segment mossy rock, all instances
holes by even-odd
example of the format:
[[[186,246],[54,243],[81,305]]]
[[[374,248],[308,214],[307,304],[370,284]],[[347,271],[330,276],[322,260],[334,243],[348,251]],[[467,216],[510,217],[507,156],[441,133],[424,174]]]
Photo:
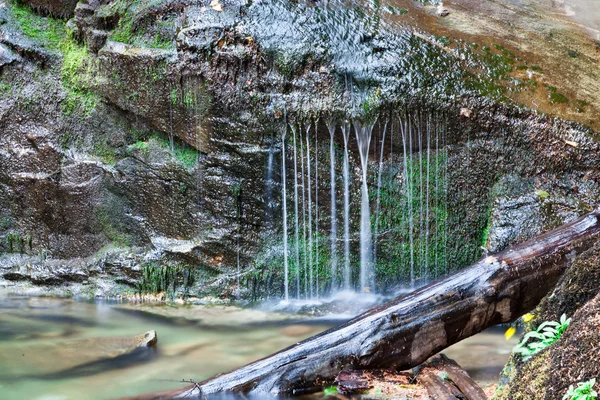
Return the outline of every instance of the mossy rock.
[[[560,399],[567,391],[569,386],[600,376],[600,366],[597,362],[597,356],[600,351],[600,296],[598,292],[600,285],[600,241],[580,256],[563,276],[552,293],[545,298],[534,312],[536,318],[528,328],[535,329],[544,321],[558,320],[562,314],[572,316],[572,322],[559,341],[533,357],[530,361],[523,363],[518,355],[512,355],[500,378],[500,386],[492,399],[497,400],[539,399],[550,400]]]

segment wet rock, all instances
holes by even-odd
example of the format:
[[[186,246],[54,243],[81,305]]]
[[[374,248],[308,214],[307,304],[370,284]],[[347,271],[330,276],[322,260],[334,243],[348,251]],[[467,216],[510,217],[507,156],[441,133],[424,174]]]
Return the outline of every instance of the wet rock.
[[[446,8],[444,8],[443,4],[441,4],[436,8],[436,12],[438,16],[443,17],[450,15],[450,11]]]
[[[23,2],[30,5],[37,11],[43,14],[50,15],[67,19],[72,17],[74,13],[75,8],[79,0],[23,0]]]
[[[0,44],[0,67],[11,63],[17,61],[21,60],[20,56],[11,51],[6,45]]]
[[[385,23],[375,36],[364,13],[353,10],[271,2],[227,3],[220,12],[183,1],[145,3],[121,9],[114,2],[80,1],[74,13],[75,36],[88,46],[93,75],[88,90],[102,97],[89,115],[78,108],[72,116],[63,110],[72,94],[63,84],[60,52],[43,48],[12,25],[0,40],[14,60],[2,66],[2,78],[11,85],[0,103],[0,211],[0,251],[11,252],[5,237],[18,235],[26,245],[23,258],[3,270],[7,275],[0,285],[32,291],[70,292],[88,296],[114,294],[117,288],[136,289],[146,263],[184,267],[194,272],[193,295],[223,301],[241,294],[244,299],[282,294],[280,266],[281,145],[279,141],[284,109],[289,122],[304,122],[304,116],[345,118],[361,111],[349,107],[343,81],[354,78],[358,87],[376,88],[375,103],[382,106],[400,104],[401,112],[442,107],[448,120],[447,154],[449,163],[448,222],[448,257],[452,268],[467,265],[481,254],[482,233],[490,221],[490,194],[496,181],[508,173],[538,178],[531,190],[499,201],[493,233],[495,249],[528,237],[538,229],[536,216],[542,213],[543,229],[580,214],[598,199],[599,146],[592,133],[581,126],[473,97],[458,83],[464,78],[452,55],[421,37],[388,29]],[[119,43],[108,39],[124,18],[133,22],[131,43]],[[109,246],[141,249],[134,257],[122,252],[103,259],[102,252]],[[456,93],[466,93],[460,109],[445,103],[448,93],[453,103]],[[267,183],[265,170],[270,153],[275,161],[272,179]],[[329,139],[325,125],[315,127],[320,144]],[[360,163],[352,143],[350,161],[353,172]],[[27,258],[39,255],[49,260],[44,266]],[[534,190],[550,191],[549,200],[539,199]],[[398,133],[392,144],[395,151],[403,146]],[[329,171],[319,171],[319,182],[327,182]],[[314,307],[306,311],[316,315],[322,312]],[[0,14],[11,20],[8,10],[2,9]],[[237,272],[238,251],[242,273]],[[184,157],[194,151],[192,162]],[[560,186],[560,194],[548,189]],[[419,63],[425,53],[425,68]]]
[[[105,337],[54,341],[42,344],[14,341],[7,345],[0,344],[1,352],[0,357],[4,359],[3,363],[10,362],[15,367],[1,373],[3,379],[18,379],[24,376],[41,378],[54,379],[93,374],[108,370],[121,368],[149,360],[153,354],[148,349],[157,345],[157,336],[155,331],[149,331],[138,336],[109,338]]]
[[[531,180],[523,179],[513,176],[508,176],[500,180],[494,190],[499,194],[494,203],[488,230],[487,246],[490,252],[497,252],[504,249],[507,245],[528,239],[540,233],[543,225],[540,202],[533,191],[533,184]]]

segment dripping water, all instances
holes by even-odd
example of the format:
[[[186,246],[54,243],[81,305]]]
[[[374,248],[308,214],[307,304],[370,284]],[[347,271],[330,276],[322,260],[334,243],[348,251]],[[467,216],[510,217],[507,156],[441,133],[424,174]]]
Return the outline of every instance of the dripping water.
[[[376,204],[376,210],[374,232],[373,237],[375,242],[373,248],[373,264],[376,265],[377,261],[377,249],[379,228],[380,208],[380,199],[382,183],[383,161],[386,134],[388,122],[386,119],[383,130],[381,141],[381,149],[379,158],[378,173],[377,181]]]
[[[296,129],[294,125],[291,125],[293,136],[293,145],[294,177],[294,230],[295,252],[295,259],[296,291],[296,298],[300,300],[300,256],[299,233],[299,217],[298,184],[298,169],[297,154]]]
[[[338,260],[336,247],[337,235],[337,223],[336,200],[335,169],[335,156],[334,137],[336,128],[335,121],[329,120],[327,124],[330,136],[330,214],[331,218],[330,227],[330,241],[331,263],[330,267],[331,269],[331,291],[334,292],[337,288],[338,285],[337,280],[337,266]]]
[[[368,158],[369,150],[373,127],[373,123],[369,124],[355,121],[354,125],[359,151],[361,162],[362,177],[361,194],[360,238],[360,288],[361,292],[368,291],[373,288],[372,265],[372,243],[370,219],[370,207],[367,180]]]
[[[306,153],[307,175],[308,213],[308,261],[309,283],[309,287],[310,299],[314,298],[314,292],[313,285],[314,287],[313,260],[313,239],[312,216],[312,198],[311,175],[311,168],[310,145],[309,134],[311,126],[309,122],[306,127],[306,132],[305,136],[306,142]]]
[[[318,300],[319,297],[319,231],[319,207],[318,184],[318,134],[317,130],[318,124],[318,120],[315,120],[315,152],[314,156],[315,160],[315,244],[315,295]]]
[[[289,278],[288,249],[287,212],[286,180],[286,169],[285,142],[287,131],[287,124],[285,124],[281,134],[282,156],[282,205],[283,232],[284,258],[284,292],[285,300],[289,301]]]
[[[350,131],[350,123],[347,121],[342,124],[342,129],[344,141],[343,177],[344,189],[344,276],[344,289],[349,290],[351,286],[350,281],[350,212],[349,173],[349,155],[348,146]]]

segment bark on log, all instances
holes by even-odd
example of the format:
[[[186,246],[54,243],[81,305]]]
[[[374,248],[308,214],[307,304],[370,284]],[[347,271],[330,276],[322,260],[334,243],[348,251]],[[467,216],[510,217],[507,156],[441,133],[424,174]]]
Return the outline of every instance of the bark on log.
[[[455,399],[478,400],[486,400],[487,396],[481,387],[471,379],[467,372],[464,370],[454,361],[441,354],[433,357],[420,367],[417,377],[418,381],[427,389],[430,398],[435,400],[442,399],[457,400]],[[443,372],[447,374],[447,379],[443,381],[440,375]]]
[[[414,367],[426,361],[430,356],[459,341],[500,323],[510,322],[534,308],[555,284],[577,252],[588,247],[597,238],[600,231],[600,207],[593,212],[555,230],[482,259],[473,265],[443,280],[435,282],[380,306],[375,307],[345,323],[251,364],[183,389],[138,397],[138,399],[187,398],[205,398],[213,394],[235,393],[260,396],[304,392],[330,384],[341,370],[353,370],[394,367],[400,370]]]

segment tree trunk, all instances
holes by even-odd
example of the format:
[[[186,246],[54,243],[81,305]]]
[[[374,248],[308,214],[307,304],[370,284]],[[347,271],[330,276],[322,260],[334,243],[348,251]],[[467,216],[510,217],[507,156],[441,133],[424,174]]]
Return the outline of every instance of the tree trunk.
[[[411,368],[422,363],[431,356],[459,341],[500,323],[510,322],[534,308],[556,283],[577,252],[588,247],[600,232],[600,207],[593,212],[555,230],[482,259],[473,265],[443,280],[435,282],[385,304],[373,308],[345,323],[274,354],[228,373],[222,374],[184,389],[139,397],[145,399],[176,398],[204,398],[212,394],[231,392],[247,395],[270,395],[307,392],[330,384],[341,370],[351,370],[394,367],[399,370]]]

